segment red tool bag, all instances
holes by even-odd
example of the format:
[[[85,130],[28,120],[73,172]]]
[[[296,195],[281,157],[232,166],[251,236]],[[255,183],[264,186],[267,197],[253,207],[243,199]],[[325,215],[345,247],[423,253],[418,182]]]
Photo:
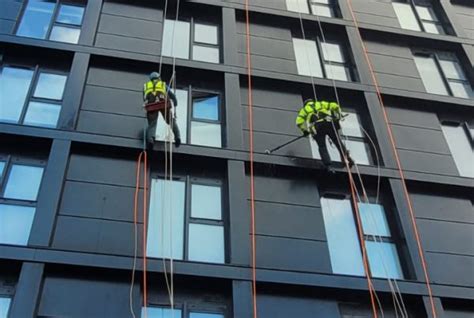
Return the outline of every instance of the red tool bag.
[[[171,107],[171,103],[169,99],[166,99],[164,95],[161,95],[157,96],[157,101],[156,101],[153,103],[145,104],[145,109],[147,112],[163,110],[164,109],[169,108]]]

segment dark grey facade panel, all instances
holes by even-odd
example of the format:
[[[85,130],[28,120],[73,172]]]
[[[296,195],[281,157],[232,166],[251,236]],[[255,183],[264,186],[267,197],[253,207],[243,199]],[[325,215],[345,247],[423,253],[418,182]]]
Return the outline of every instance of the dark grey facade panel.
[[[251,36],[257,39],[261,38],[265,38],[285,41],[292,42],[292,36],[291,29],[287,27],[280,26],[273,23],[269,23],[267,24],[251,18],[250,33]],[[245,21],[237,20],[236,26],[237,28],[237,33],[240,35],[246,35],[246,26]]]
[[[269,83],[262,85],[254,84],[252,88],[253,106],[259,106],[271,109],[277,109],[293,111],[296,117],[296,115],[303,103],[303,98],[301,90],[298,91],[298,87],[291,85],[276,83],[273,84]],[[243,106],[248,106],[247,103],[248,88],[242,86],[240,93]]]
[[[400,28],[399,20],[395,17],[387,15],[386,16],[382,16],[374,14],[369,11],[366,12],[355,12],[355,15],[358,23],[363,23],[372,25],[377,26],[387,27]],[[374,4],[379,4],[376,2],[371,2],[372,6]],[[388,13],[391,11],[387,11],[384,13]],[[356,3],[358,2],[353,2]]]
[[[308,297],[298,297],[281,295],[263,294],[258,299],[258,317],[265,318],[286,318],[290,317],[309,318],[315,317],[315,315],[322,317],[340,317],[338,303],[339,302]]]
[[[453,308],[446,309],[446,307],[444,311],[446,315],[446,316],[450,318],[470,318],[474,315],[474,311],[472,310],[465,310]]]
[[[439,154],[450,155],[451,153],[443,135],[442,131],[437,131],[429,129],[419,128],[407,126],[401,126],[392,124],[391,125],[397,147],[400,149]]]
[[[162,22],[144,20],[106,14],[103,13],[101,16],[98,31],[98,33],[112,34],[126,37],[130,37],[148,40],[160,41],[162,33]]]
[[[140,53],[153,55],[154,56],[158,55],[161,49],[161,42],[142,39],[130,37],[125,37],[117,35],[108,34],[102,33],[98,33],[96,37],[95,46],[103,48],[123,51]]]
[[[254,130],[279,134],[293,135],[297,136],[301,134],[300,130],[297,128],[296,124],[292,125],[290,124],[296,121],[297,109],[290,111],[277,109],[258,107],[254,106],[253,110]],[[245,106],[241,108],[243,113],[242,119],[243,123],[243,129],[249,129],[247,112],[249,107]]]
[[[289,41],[271,38],[260,37],[252,36],[250,41],[251,49],[251,54],[260,56],[265,57],[274,58],[278,58],[295,61],[295,58],[293,48],[293,44],[291,40]],[[246,35],[240,35],[238,39],[238,52],[241,53],[246,54]]]
[[[371,62],[375,70],[379,73],[402,76],[411,78],[420,79],[420,76],[416,67],[413,57],[401,58],[402,57],[384,55],[380,54],[372,53],[369,56]]]
[[[384,55],[403,58],[408,59],[414,59],[410,49],[406,47],[406,43],[404,43],[399,40],[394,40],[389,42],[389,43],[378,37],[377,38],[373,37],[369,37],[365,36],[364,39],[364,43],[369,53]]]
[[[427,265],[430,275],[431,281],[435,284],[443,284],[463,286],[470,287],[474,287],[474,257],[457,255],[448,255],[444,254],[427,252],[425,254],[427,261]]]
[[[252,69],[278,73],[282,73],[282,77],[284,77],[283,73],[284,74],[297,74],[296,62],[293,60],[268,57],[255,55],[251,56]],[[242,67],[246,66],[247,56],[243,53],[239,53],[239,62]]]
[[[129,90],[140,92],[142,92],[143,87],[143,83],[147,80],[147,74],[144,68],[143,72],[138,72],[135,67],[135,71],[130,67],[126,70],[122,68],[117,68],[94,66],[90,67],[87,79],[87,84],[90,84],[107,87],[118,89]]]
[[[403,105],[407,108],[393,107],[390,105],[386,105],[386,109],[388,117],[390,123],[402,126],[410,126],[441,131],[441,127],[439,119],[436,113],[432,112],[428,110],[424,111],[419,109],[409,108],[412,106],[417,106],[417,102],[413,102],[413,105]]]
[[[474,224],[473,206],[471,200],[464,198],[448,196],[438,192],[437,193],[419,192],[412,192],[410,195],[417,218],[435,219],[436,220],[458,222],[463,223]]]
[[[13,27],[14,29],[15,22],[11,20],[1,19],[0,20],[0,34],[8,34],[12,33]]]
[[[382,73],[377,72],[376,74],[378,82],[381,87],[394,88],[407,91],[421,92],[425,92],[425,89],[421,79],[412,77],[395,75]],[[406,65],[397,65],[400,67],[406,67]]]
[[[283,10],[286,10],[286,7],[285,0],[270,0],[272,1],[264,0],[254,0],[248,5],[254,7],[267,8]],[[245,4],[245,0],[219,0],[225,3],[240,4],[242,5]]]
[[[23,0],[4,0],[0,2],[0,34],[12,34],[21,10]]]
[[[467,38],[473,40],[474,38],[474,26],[473,22],[474,16],[474,9],[472,6],[470,7],[466,5],[452,5],[451,7],[456,14],[456,23],[461,26]]]
[[[83,100],[81,108],[83,110],[118,114],[128,116],[136,117],[140,116],[145,117],[145,113],[141,104],[142,98],[142,92],[136,91],[113,88],[91,85],[87,85],[85,88]]]
[[[117,136],[134,139],[139,139],[143,138],[143,130],[146,124],[145,118],[135,117],[106,113],[85,111],[81,111],[79,117],[77,125],[77,131],[86,132],[97,134],[113,136]]]
[[[163,18],[163,12],[161,8],[159,8],[158,4],[144,1],[140,1],[132,3],[130,3],[127,1],[121,1],[107,0],[103,2],[102,13],[141,20],[148,20],[154,22],[162,22]]]
[[[264,153],[266,149],[267,150],[278,146],[293,139],[296,136],[290,135],[276,135],[271,133],[261,132],[254,131],[254,152]],[[283,149],[279,150],[279,155],[295,157],[308,158],[312,158],[310,143],[309,139],[303,138],[287,146]],[[249,131],[244,130],[243,134],[244,142],[244,149],[249,149]]]
[[[453,159],[450,155],[419,152],[411,150],[398,149],[398,153],[402,164],[403,169],[420,172],[432,173],[436,174],[447,175],[459,175],[455,164]]]

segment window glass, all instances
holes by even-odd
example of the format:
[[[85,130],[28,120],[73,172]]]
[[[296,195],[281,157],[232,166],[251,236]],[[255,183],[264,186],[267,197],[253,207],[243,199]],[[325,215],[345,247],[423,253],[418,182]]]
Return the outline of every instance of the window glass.
[[[345,61],[344,55],[342,51],[341,47],[339,44],[331,43],[325,42],[327,43],[321,43],[321,44],[325,60],[335,62],[344,63]]]
[[[415,7],[419,16],[422,20],[435,21],[437,21],[436,15],[431,7],[428,7],[416,5]]]
[[[17,35],[36,38],[43,39],[45,38],[49,27],[52,16],[55,6],[55,1],[51,0],[29,0],[17,32]]]
[[[303,13],[309,14],[309,10],[307,0],[286,0],[286,4],[288,11],[298,12]]]
[[[414,12],[413,12],[412,8],[409,4],[396,2],[392,2],[397,17],[400,24],[403,29],[407,29],[417,31],[421,31],[421,30]]]
[[[341,125],[342,132],[344,135],[356,137],[364,137],[363,131],[362,131],[361,127],[362,127],[359,116],[358,114],[349,112],[344,113],[347,115],[342,122]]]
[[[344,142],[351,155],[352,159],[358,164],[371,165],[371,160],[369,155],[370,151],[367,144],[363,141],[349,140],[345,140]],[[335,145],[330,143],[329,138],[326,140],[326,144],[331,160],[337,162],[342,162],[338,151]],[[316,142],[313,138],[310,138],[310,144],[312,152],[312,157],[316,159],[321,159],[318,146]]]
[[[195,23],[194,26],[194,38],[195,42],[197,42],[216,45],[218,44],[217,27],[215,26],[201,24]]]
[[[5,163],[4,161],[0,161],[0,178],[2,177],[4,168],[5,167]]]
[[[224,315],[222,314],[204,313],[195,313],[191,312],[189,317],[192,318],[224,318]]]
[[[423,21],[422,23],[424,28],[427,33],[440,34],[444,34],[444,30],[442,26],[439,24],[435,24],[437,23]]]
[[[462,98],[468,98],[473,97],[473,92],[469,84],[450,81],[449,84],[454,96]]]
[[[443,81],[442,76],[439,70],[433,57],[429,56],[424,56],[416,55],[414,58],[416,65],[421,77],[426,90],[429,93],[437,94],[448,95],[448,92]]]
[[[319,55],[315,41],[299,39],[294,38],[293,43],[295,55],[297,66],[298,74],[302,75],[318,77],[322,77],[323,75],[321,67]]]
[[[0,204],[0,243],[4,244],[27,245],[28,240],[34,216],[35,212],[35,208],[31,207],[11,205]]]
[[[374,235],[379,236],[390,237],[391,235],[390,231],[383,206],[378,204],[358,203],[364,234],[369,235]]]
[[[4,195],[7,198],[23,200],[27,200],[36,201],[38,192],[40,186],[43,173],[43,167],[38,167],[22,165],[18,165],[14,164],[11,168],[8,178],[6,187]]]
[[[198,119],[215,120],[219,120],[219,112],[218,114],[219,106],[219,101],[218,96],[210,96],[212,97],[196,98],[193,101],[193,118]]]
[[[176,114],[176,120],[180,131],[181,137],[181,142],[186,144],[187,140],[187,122],[188,96],[188,91],[186,90],[176,89],[175,94],[178,101],[178,107],[175,108]],[[155,136],[157,140],[169,140],[171,139],[168,133],[168,126],[165,122],[161,114],[160,113],[157,125],[156,134]]]
[[[189,22],[182,21],[178,21],[166,19],[165,21],[164,28],[163,40],[162,53],[165,56],[187,59],[189,58],[190,26]],[[174,33],[174,39],[172,38]]]
[[[367,255],[370,267],[371,273],[373,277],[390,278],[400,279],[403,278],[402,268],[401,267],[399,258],[395,244],[391,243],[379,242],[366,241],[366,245]]]
[[[147,239],[147,255],[151,257],[168,258],[172,257],[175,259],[183,259],[183,252],[185,193],[185,183],[181,181],[167,181],[160,179],[153,179],[151,183],[150,202]]]
[[[182,316],[182,311],[179,309],[173,309],[153,307],[147,307],[146,310],[146,316],[145,313],[145,309],[146,308],[142,307],[141,317],[154,318],[181,318]]]
[[[62,23],[76,25],[81,25],[84,12],[84,7],[61,4],[58,15],[56,21]]]
[[[219,63],[219,49],[214,47],[211,47],[196,45],[193,46],[193,50],[192,59],[194,60],[213,63]]]
[[[57,26],[53,26],[50,37],[50,40],[68,43],[77,44],[79,40],[80,34],[80,29],[78,28],[73,28],[61,26],[55,25]]]
[[[193,184],[191,188],[192,189],[191,198],[191,216],[195,218],[211,219],[218,220],[222,220],[221,203],[221,188],[218,186],[209,186],[205,185]]]
[[[19,121],[25,101],[31,82],[33,74],[33,71],[24,69],[9,67],[5,67],[1,70],[0,79],[0,121],[16,123]],[[16,92],[13,94],[10,92]]]
[[[51,104],[39,102],[30,102],[28,108],[24,121],[24,125],[28,125],[46,127],[54,128],[57,124],[61,107],[57,104]]]
[[[63,75],[54,74],[46,73],[41,73],[38,80],[34,93],[34,97],[61,100],[63,96],[64,89],[67,78],[67,76]]]
[[[214,147],[221,147],[222,145],[221,128],[221,124],[216,124],[201,122],[193,121],[191,124],[191,144],[198,145]]]
[[[332,79],[344,81],[349,81],[350,77],[349,71],[348,70],[345,66],[326,63],[325,67],[327,78]]]
[[[440,64],[442,68],[444,73],[448,79],[455,79],[464,80],[466,79],[460,65],[456,62],[451,60],[440,59]]]
[[[323,216],[328,244],[332,269],[334,273],[362,276],[365,274],[363,265],[361,252],[357,233],[355,225],[353,221],[352,210],[349,200],[326,198],[321,199],[323,212]]]
[[[331,8],[329,6],[313,4],[311,6],[312,14],[322,16],[328,17],[332,17],[333,16]]]
[[[0,297],[0,318],[7,318],[10,305],[11,299],[9,298],[4,297]]]
[[[189,237],[188,258],[192,261],[198,261],[214,263],[224,263],[224,231],[223,226],[219,226],[203,224],[197,224],[191,223],[189,226]]]
[[[474,155],[473,150],[467,135],[462,125],[458,125],[458,126],[443,124],[442,129],[449,147],[451,153],[455,162],[460,175],[462,176],[474,178]]]

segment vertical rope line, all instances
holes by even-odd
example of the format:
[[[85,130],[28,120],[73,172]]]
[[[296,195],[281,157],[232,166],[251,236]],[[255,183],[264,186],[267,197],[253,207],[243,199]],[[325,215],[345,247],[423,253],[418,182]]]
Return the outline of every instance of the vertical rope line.
[[[147,257],[146,253],[147,249],[147,218],[147,182],[148,184],[147,175],[148,169],[147,156],[147,152],[143,150],[144,156],[144,168],[143,172],[144,176],[143,202],[143,298],[145,313],[145,318],[147,318]]]

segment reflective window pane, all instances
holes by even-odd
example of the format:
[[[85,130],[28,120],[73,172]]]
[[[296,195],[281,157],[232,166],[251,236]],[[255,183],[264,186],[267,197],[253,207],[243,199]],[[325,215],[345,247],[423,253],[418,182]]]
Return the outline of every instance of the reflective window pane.
[[[347,136],[360,137],[364,137],[364,134],[361,128],[362,127],[359,116],[358,114],[354,113],[347,112],[346,115],[341,123],[341,125],[342,133]]]
[[[307,0],[286,0],[286,4],[288,11],[298,12],[303,13],[309,14],[309,10]]]
[[[445,95],[448,95],[448,92],[443,81],[442,76],[439,70],[433,57],[416,55],[414,58],[416,65],[421,77],[426,90],[429,93]]]
[[[429,22],[422,22],[425,32],[435,34],[444,34],[444,31],[441,25],[435,23]]]
[[[203,313],[195,313],[191,312],[189,317],[192,318],[224,318],[224,315],[222,314]]]
[[[38,192],[40,186],[44,168],[31,166],[14,164],[11,168],[7,181],[4,197],[14,199],[36,201]]]
[[[419,16],[422,20],[434,21],[438,21],[435,14],[433,9],[430,7],[428,7],[416,5],[415,7]]]
[[[329,6],[319,5],[314,4],[312,5],[311,6],[312,14],[315,15],[323,16],[328,17],[332,17],[333,15],[331,8]]]
[[[366,247],[368,259],[372,276],[373,277],[403,279],[403,274],[399,258],[395,244],[382,242],[378,242],[366,241]]]
[[[219,63],[219,49],[214,47],[209,47],[197,45],[193,45],[193,50],[192,59],[194,60],[213,63]]]
[[[0,318],[7,318],[8,316],[9,306],[10,308],[11,299],[6,297],[0,297]]]
[[[293,41],[294,50],[297,66],[298,74],[302,75],[318,77],[322,77],[323,75],[321,67],[319,55],[315,41],[299,39],[294,38]]]
[[[24,69],[9,67],[5,67],[1,69],[0,78],[0,121],[5,122],[17,123],[20,117],[31,82],[33,74],[33,71]],[[16,92],[13,94],[10,92]]]
[[[3,174],[4,169],[5,167],[5,163],[4,161],[0,161],[0,179]]]
[[[176,119],[177,123],[180,130],[182,144],[187,142],[187,122],[188,96],[188,91],[184,90],[176,89],[175,93],[179,106],[175,108],[176,114]],[[174,140],[171,130],[165,122],[161,114],[160,113],[159,117],[155,136],[156,140],[166,141]]]
[[[369,235],[374,235],[379,236],[390,237],[391,235],[390,231],[383,206],[377,204],[359,203],[359,210],[364,234]]]
[[[182,311],[179,309],[174,309],[154,307],[147,307],[146,310],[146,317],[149,318],[182,318]],[[143,318],[145,317],[145,309],[146,308],[142,307],[141,316]]]
[[[190,261],[198,261],[214,263],[224,263],[224,231],[223,226],[218,226],[202,224],[195,224],[191,223],[189,226],[189,239],[188,256]]]
[[[222,212],[221,191],[221,187],[217,186],[212,186],[193,184],[191,190],[191,216],[195,218],[211,219],[218,220],[222,220]]]
[[[51,104],[39,102],[30,102],[27,111],[24,121],[24,125],[28,125],[46,127],[55,128],[59,117],[61,107],[57,104]]]
[[[185,200],[185,183],[181,181],[166,181],[162,179],[153,179],[151,183],[150,202],[148,226],[147,239],[147,256],[151,257],[166,258],[183,259],[184,216]]]
[[[362,165],[371,165],[371,160],[369,154],[370,153],[369,146],[365,142],[361,141],[349,140],[345,140],[346,147],[349,151],[352,158],[357,164]],[[331,160],[337,162],[341,162],[340,155],[335,145],[330,143],[329,138],[326,140],[326,144]],[[310,137],[310,144],[312,153],[312,157],[316,159],[320,159],[321,157],[319,152],[319,148],[316,142]]]
[[[165,21],[164,28],[162,52],[164,56],[176,57],[177,58],[189,59],[190,22],[177,21],[166,19]]]
[[[392,4],[393,6],[399,22],[401,26],[401,28],[411,30],[417,31],[421,31],[420,27],[414,12],[413,12],[412,8],[409,4],[403,3],[393,2]]]
[[[35,212],[35,208],[33,207],[20,206],[0,204],[0,244],[27,245],[33,220]]]
[[[77,44],[79,40],[80,34],[80,29],[61,26],[54,26],[51,32],[50,39],[50,40],[68,43]]]
[[[442,127],[443,132],[453,158],[455,162],[460,175],[462,176],[474,178],[474,153],[467,134],[462,126],[462,125],[457,126],[447,125],[443,124]]]
[[[440,59],[440,64],[446,77],[450,79],[455,79],[464,80],[466,79],[464,75],[464,73],[461,67],[457,62],[450,60],[448,60]]]
[[[38,80],[34,93],[34,97],[61,100],[63,96],[64,89],[67,78],[67,76],[63,75],[54,74],[46,73],[41,73]]]
[[[17,33],[17,35],[36,38],[43,39],[45,38],[51,21],[52,16],[55,6],[55,1],[51,0],[29,0],[26,8],[24,13],[19,27]]]
[[[191,144],[198,145],[214,147],[222,147],[221,134],[221,124],[215,124],[200,122],[193,121],[191,124]]]
[[[362,276],[365,275],[359,241],[352,213],[352,209],[349,200],[345,200],[328,198],[322,198],[321,201],[323,212],[323,216],[328,244],[332,269],[333,273]]]
[[[342,49],[340,45],[335,43],[331,43],[325,42],[327,43],[321,43],[322,48],[324,57],[326,61],[330,61],[335,62],[344,63],[345,61],[344,55]]]
[[[349,81],[350,77],[349,71],[345,66],[339,65],[329,64],[325,64],[325,66],[326,74],[327,78],[332,79],[344,81]]]
[[[217,45],[218,43],[218,30],[216,26],[200,24],[196,23],[194,25],[194,41],[197,42]]]
[[[219,100],[218,96],[211,96],[209,97],[201,98],[197,98],[193,100],[193,118],[198,119],[219,120]]]
[[[449,85],[454,96],[462,98],[470,98],[474,97],[473,92],[471,87],[467,82],[463,83],[451,81],[450,80]]]
[[[81,25],[84,12],[84,7],[76,6],[61,4],[58,15],[56,21],[61,23],[77,25]]]

